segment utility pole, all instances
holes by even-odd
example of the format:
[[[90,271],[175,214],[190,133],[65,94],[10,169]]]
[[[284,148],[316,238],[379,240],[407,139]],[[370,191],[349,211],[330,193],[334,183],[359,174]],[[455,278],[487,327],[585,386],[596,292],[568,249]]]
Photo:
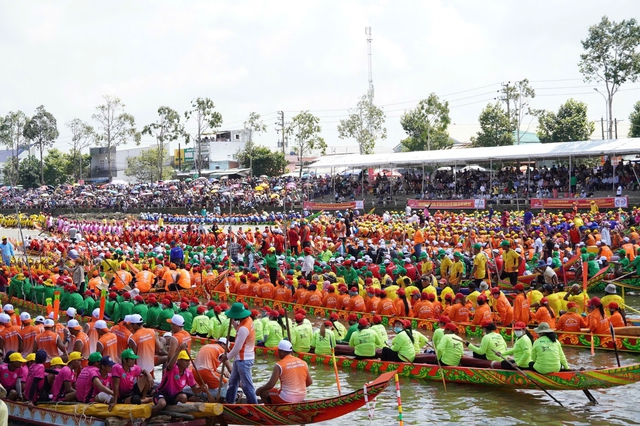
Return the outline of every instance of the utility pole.
[[[368,92],[367,94],[370,102],[372,102],[374,97],[374,90],[372,74],[372,46],[371,27],[365,27],[365,34],[367,37],[368,61]]]
[[[284,115],[284,111],[278,111],[279,119],[275,124],[281,128],[277,129],[279,128],[275,129],[281,131],[281,135],[282,141],[281,139],[283,157],[284,156],[286,158],[285,136],[285,126]]]

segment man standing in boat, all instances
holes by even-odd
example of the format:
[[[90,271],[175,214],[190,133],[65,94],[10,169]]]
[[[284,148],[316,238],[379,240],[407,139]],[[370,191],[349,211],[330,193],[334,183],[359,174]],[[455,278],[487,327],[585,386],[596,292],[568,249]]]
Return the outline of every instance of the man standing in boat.
[[[230,404],[234,404],[237,396],[237,389],[240,383],[247,399],[247,403],[252,404],[257,404],[257,399],[255,390],[252,379],[252,367],[254,363],[255,355],[254,351],[255,343],[255,332],[250,310],[244,308],[242,303],[236,301],[231,308],[225,312],[226,317],[232,321],[237,323],[236,335],[233,349],[227,354],[223,354],[219,357],[221,362],[234,359],[232,372],[228,384],[228,388],[225,400]]]
[[[281,340],[278,345],[278,356],[280,360],[274,367],[272,374],[268,382],[264,385],[258,388],[256,392],[261,398],[263,403],[280,404],[302,402],[306,397],[306,388],[310,386],[313,382],[308,370],[308,366],[305,361],[292,355],[293,348],[291,343],[286,340]],[[279,379],[281,384],[280,389],[274,389]]]

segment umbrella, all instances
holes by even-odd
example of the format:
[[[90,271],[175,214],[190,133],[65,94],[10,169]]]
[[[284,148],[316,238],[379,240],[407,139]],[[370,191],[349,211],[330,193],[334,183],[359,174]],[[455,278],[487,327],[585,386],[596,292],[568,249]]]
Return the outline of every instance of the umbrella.
[[[243,191],[239,191],[234,194],[237,196],[243,196],[244,194],[244,192]]]
[[[195,185],[194,188],[199,189],[203,188],[205,186],[203,185]]]
[[[187,178],[186,177],[185,182],[189,183],[187,182],[192,182],[193,179],[191,178]]]
[[[169,187],[169,190],[177,190],[177,187],[172,185],[172,186]]]
[[[200,177],[194,180],[198,181],[205,181],[209,180],[205,177]]]
[[[278,198],[279,196],[280,195],[274,193],[270,195],[270,198],[275,199],[273,198]]]
[[[268,179],[268,176],[266,175],[260,175],[260,178],[264,179]]]
[[[254,189],[254,190],[259,191],[261,191],[265,189],[261,186],[256,186]]]
[[[291,182],[286,185],[287,190],[288,189],[295,189],[296,186],[295,183]]]
[[[272,190],[278,191],[282,190],[282,187],[280,186],[276,186],[272,188],[274,189]]]
[[[223,192],[222,195],[227,196],[231,195],[230,194],[230,192]]]

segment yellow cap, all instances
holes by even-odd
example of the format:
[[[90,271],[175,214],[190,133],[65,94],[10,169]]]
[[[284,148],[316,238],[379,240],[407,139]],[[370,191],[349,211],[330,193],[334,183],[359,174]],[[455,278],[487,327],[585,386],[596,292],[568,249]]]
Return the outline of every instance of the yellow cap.
[[[185,350],[182,350],[179,354],[177,359],[180,360],[190,360],[190,356],[188,354]]]
[[[59,357],[55,357],[51,359],[50,365],[53,366],[62,365],[66,365],[66,363]]]
[[[35,361],[36,356],[35,353],[31,353],[27,355],[26,360],[28,362]]]
[[[76,360],[80,360],[82,359],[82,355],[80,352],[76,351],[72,352],[71,352],[68,357],[68,362],[70,362]]]
[[[22,357],[21,353],[17,352],[13,352],[9,357],[9,361],[12,362],[27,362],[27,360]]]

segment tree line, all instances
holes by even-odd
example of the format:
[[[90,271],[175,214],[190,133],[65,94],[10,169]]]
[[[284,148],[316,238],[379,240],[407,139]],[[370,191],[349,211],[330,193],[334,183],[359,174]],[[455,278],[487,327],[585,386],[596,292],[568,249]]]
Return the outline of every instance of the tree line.
[[[30,185],[77,181],[88,175],[87,157],[81,154],[89,146],[106,147],[109,178],[114,170],[112,155],[117,147],[133,142],[139,146],[142,134],[153,137],[156,142],[154,147],[129,160],[125,173],[142,181],[164,180],[176,173],[168,164],[169,157],[168,144],[180,140],[195,143],[195,167],[199,175],[205,165],[199,152],[205,135],[215,132],[223,124],[223,118],[210,98],[193,99],[187,112],[181,113],[167,106],[159,106],[157,120],[138,129],[134,116],[126,112],[126,106],[119,97],[104,96],[103,102],[97,106],[88,123],[76,117],[65,124],[71,132],[72,149],[67,154],[52,150],[44,157],[45,150],[52,147],[59,135],[56,118],[43,106],[39,106],[31,117],[19,110],[0,117],[0,143],[12,152],[12,158],[6,162],[3,172],[6,182],[12,185]],[[531,102],[537,94],[528,79],[506,84],[499,92],[497,101],[487,104],[478,117],[480,131],[470,139],[473,147],[506,146],[520,143],[523,134],[537,119],[537,135],[542,143],[587,140],[595,129],[595,123],[588,119],[587,104],[571,98],[559,106],[557,112],[531,108]],[[613,98],[624,83],[637,81],[640,71],[640,27],[635,19],[612,22],[605,15],[598,24],[589,28],[578,66],[586,82],[603,82],[606,88],[608,137],[611,136]],[[449,103],[432,93],[400,117],[400,123],[407,136],[400,144],[404,151],[434,150],[451,148],[454,143],[447,130],[451,122]],[[373,153],[378,140],[387,139],[386,117],[383,109],[375,104],[371,95],[364,95],[338,125],[338,138],[356,140],[361,154]],[[284,172],[287,164],[283,154],[263,146],[255,146],[253,138],[267,129],[259,114],[251,112],[243,125],[249,136],[245,147],[237,154],[241,167],[250,167],[254,175],[277,175]],[[284,133],[300,160],[312,153],[325,154],[327,145],[322,135],[321,119],[305,109],[284,125]],[[636,102],[629,119],[631,125],[629,136],[640,137],[640,102]],[[25,161],[17,162],[18,153],[33,147],[38,155],[30,155]],[[188,132],[185,127],[186,122],[192,122],[194,131]],[[64,174],[56,175],[55,170],[65,170]]]

